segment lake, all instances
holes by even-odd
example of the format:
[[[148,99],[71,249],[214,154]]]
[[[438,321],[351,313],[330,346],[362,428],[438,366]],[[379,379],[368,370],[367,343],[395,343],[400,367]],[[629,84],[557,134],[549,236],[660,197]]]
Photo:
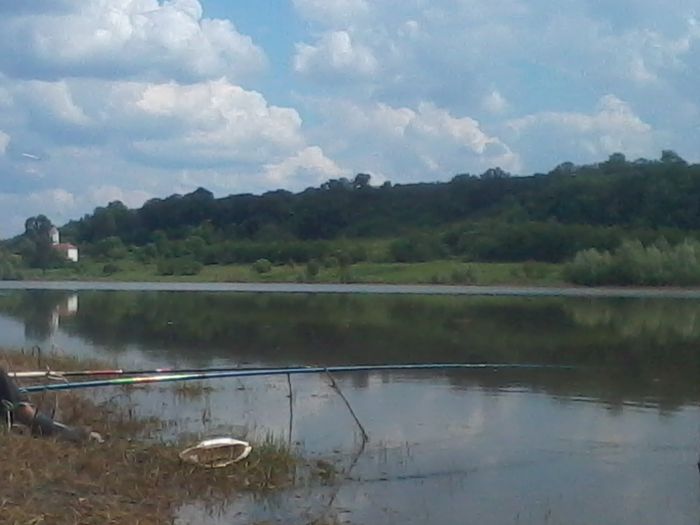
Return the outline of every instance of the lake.
[[[99,358],[124,367],[262,366],[472,362],[572,365],[573,369],[426,371],[337,374],[333,376],[370,438],[363,447],[360,430],[343,401],[324,375],[211,380],[201,395],[184,397],[175,386],[155,385],[132,392],[129,400],[140,414],[157,414],[173,421],[172,434],[276,436],[293,444],[303,455],[332,462],[338,471],[335,484],[312,483],[265,498],[245,498],[215,510],[190,507],[181,509],[181,523],[306,523],[327,511],[341,522],[357,524],[542,524],[698,524],[700,517],[700,476],[697,465],[700,440],[700,305],[699,299],[514,296],[314,293],[302,289],[293,294],[217,291],[19,289],[0,291],[0,346],[31,347]]]

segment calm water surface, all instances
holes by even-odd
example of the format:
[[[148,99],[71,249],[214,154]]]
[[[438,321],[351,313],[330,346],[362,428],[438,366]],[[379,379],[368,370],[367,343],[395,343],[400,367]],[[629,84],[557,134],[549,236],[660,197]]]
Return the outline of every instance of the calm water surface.
[[[182,508],[181,522],[221,524],[257,522],[305,523],[327,512],[350,524],[438,524],[620,524],[700,524],[700,475],[696,466],[700,442],[700,301],[671,299],[351,295],[210,293],[206,292],[13,290],[0,293],[0,346],[30,347],[35,345],[77,355],[96,356],[122,366],[319,365],[413,362],[509,362],[577,365],[576,370],[361,373],[335,377],[371,438],[364,448],[354,420],[324,376],[293,376],[291,408],[287,378],[218,380],[208,383],[212,390],[199,397],[183,398],[174,386],[155,386],[133,392],[131,400],[141,413],[162,415],[175,421],[172,432],[190,431],[200,436],[276,434],[311,456],[331,461],[339,468],[341,482],[326,486],[316,483],[263,499],[242,499],[219,509]]]

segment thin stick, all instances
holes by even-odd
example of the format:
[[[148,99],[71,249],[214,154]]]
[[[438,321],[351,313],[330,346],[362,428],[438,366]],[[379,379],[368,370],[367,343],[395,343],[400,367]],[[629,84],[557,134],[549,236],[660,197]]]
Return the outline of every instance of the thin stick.
[[[320,518],[314,523],[325,523],[325,520],[330,522],[327,516],[329,516],[335,501],[343,485],[341,482],[337,482],[335,487],[324,510],[321,514]],[[345,479],[349,478],[352,471],[360,459],[366,448],[367,440],[362,439],[358,450],[354,453],[351,461],[348,467],[344,470],[343,475]]]
[[[365,429],[351,406],[349,402],[336,382],[334,378],[330,372],[326,368],[325,373],[331,382],[331,386],[339,395],[344,402],[349,411],[359,428],[361,432],[362,436],[364,442],[368,441],[369,437]]]
[[[291,379],[291,375],[287,374],[288,391],[289,391],[288,397],[289,399],[289,418],[288,441],[288,448],[291,449],[292,438],[293,426],[293,395]]]
[[[41,356],[42,358],[42,352],[40,346],[36,345],[35,346],[32,350],[36,349],[37,353],[36,352],[37,358],[37,366],[38,368],[42,368],[42,361]]]

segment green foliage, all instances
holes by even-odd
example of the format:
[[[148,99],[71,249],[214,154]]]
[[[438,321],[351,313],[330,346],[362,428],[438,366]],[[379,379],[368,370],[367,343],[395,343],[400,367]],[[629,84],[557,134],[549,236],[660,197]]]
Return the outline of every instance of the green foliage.
[[[97,260],[112,260],[125,258],[128,254],[128,250],[124,245],[121,239],[115,236],[111,236],[103,239],[94,244],[91,249],[90,252]]]
[[[314,259],[312,259],[307,262],[305,269],[305,274],[306,278],[310,281],[315,280],[319,273],[320,269],[320,265],[318,261]]]
[[[623,153],[614,153],[604,162],[583,166],[564,161],[548,173],[516,177],[494,167],[480,175],[460,174],[447,183],[384,184],[380,187],[372,186],[369,173],[332,180],[295,194],[281,189],[260,195],[240,194],[217,199],[202,187],[191,193],[150,200],[138,209],[129,209],[117,200],[62,228],[68,238],[85,248],[85,253],[105,262],[130,257],[142,263],[183,259],[209,265],[252,264],[263,258],[275,265],[305,264],[314,259],[332,267],[368,261],[417,263],[451,257],[466,261],[523,262],[562,262],[587,249],[611,253],[627,238],[637,238],[648,246],[661,233],[674,244],[700,230],[700,165],[688,163],[672,150],[664,150],[659,160],[628,160]],[[28,218],[23,236],[12,241],[12,251],[21,254],[26,265],[46,269],[65,264],[47,242],[51,222],[44,215]],[[171,263],[163,263],[164,272],[176,271]],[[381,251],[367,247],[383,242]]]
[[[478,280],[476,271],[471,265],[465,265],[460,267],[453,270],[450,276],[452,283],[457,284],[469,285],[476,284]]]
[[[661,227],[700,230],[700,165],[690,165],[671,150],[665,150],[658,161],[642,159],[630,161],[621,153],[614,153],[604,162],[580,166],[564,161],[547,174],[513,177],[495,167],[477,177],[467,174],[455,176],[450,182],[371,186],[369,174],[359,174],[353,179],[335,179],[296,194],[281,190],[258,195],[242,194],[216,199],[202,187],[193,193],[149,200],[142,208],[131,210],[116,201],[78,221],[70,222],[64,229],[76,242],[92,244],[111,236],[119,236],[126,245],[142,246],[153,241],[158,247],[160,257],[169,256],[161,240],[180,241],[196,236],[207,245],[215,245],[226,240],[272,242],[369,237],[397,237],[419,228],[433,228],[458,222],[508,218],[520,222],[607,225],[641,228]],[[202,242],[195,241],[185,250],[201,261]],[[42,230],[45,221],[35,220],[29,225],[32,230]]]
[[[443,240],[453,254],[465,257],[471,260],[512,262],[534,260],[548,262],[559,262],[572,257],[579,251],[586,248],[611,249],[621,244],[622,232],[613,228],[596,227],[584,225],[570,225],[555,223],[528,222],[515,224],[492,221],[472,223],[459,227],[454,227],[443,236]]]
[[[25,221],[25,237],[35,242],[39,241],[41,239],[49,240],[50,231],[53,225],[49,219],[44,215],[40,215],[36,216],[30,217]]]
[[[180,275],[189,276],[200,274],[203,265],[199,262],[189,257],[181,257],[179,258],[174,258],[160,259],[157,264],[157,274],[165,276],[176,276]]]
[[[29,217],[25,222],[25,231],[21,239],[18,244],[17,248],[24,262],[31,267],[44,269],[61,267],[66,264],[65,260],[53,247],[51,243],[50,232],[53,225],[49,219],[43,215],[39,215],[34,217]]]
[[[157,259],[158,255],[158,251],[156,247],[152,242],[142,247],[133,249],[133,253],[135,260],[141,263],[149,263]]]
[[[350,283],[355,281],[352,272],[350,264],[340,264],[338,267],[338,281],[341,283]]]
[[[262,274],[269,273],[272,268],[272,264],[269,260],[262,258],[257,260],[253,263],[252,268],[257,274]]]
[[[0,250],[0,280],[21,280],[23,277],[22,273],[19,269],[19,262],[17,258],[2,250]]]
[[[442,258],[445,254],[445,248],[437,237],[425,234],[421,234],[399,239],[390,244],[389,249],[391,259],[396,262],[421,262],[438,259]]]
[[[690,239],[671,247],[666,240],[662,240],[654,244],[645,246],[639,241],[628,241],[612,252],[590,249],[578,253],[571,263],[567,264],[564,271],[565,278],[573,283],[587,285],[645,285],[656,286],[669,285],[688,286],[700,284],[700,242]]]
[[[104,275],[112,275],[116,273],[120,270],[119,266],[113,263],[108,263],[103,266],[103,270],[102,271]]]

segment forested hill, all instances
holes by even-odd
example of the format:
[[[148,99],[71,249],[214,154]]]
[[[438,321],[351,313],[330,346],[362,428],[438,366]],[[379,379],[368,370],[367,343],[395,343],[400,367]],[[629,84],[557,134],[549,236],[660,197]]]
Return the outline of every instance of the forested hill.
[[[339,179],[296,193],[280,190],[259,195],[243,194],[216,199],[209,191],[201,188],[189,194],[149,200],[139,209],[127,209],[121,202],[114,202],[64,226],[63,237],[74,242],[92,244],[109,237],[119,237],[125,244],[146,245],[164,234],[170,239],[182,239],[194,234],[218,239],[275,241],[398,236],[421,229],[442,227],[452,223],[491,220],[509,223],[541,222],[598,226],[613,225],[644,229],[664,227],[683,230],[700,229],[700,164],[690,165],[672,151],[664,151],[659,161],[641,159],[630,163],[622,154],[614,154],[604,163],[582,166],[563,163],[548,173],[514,177],[495,167],[478,176],[462,174],[445,183],[392,184],[387,182],[379,187],[372,187],[370,175],[359,174],[353,180]]]

